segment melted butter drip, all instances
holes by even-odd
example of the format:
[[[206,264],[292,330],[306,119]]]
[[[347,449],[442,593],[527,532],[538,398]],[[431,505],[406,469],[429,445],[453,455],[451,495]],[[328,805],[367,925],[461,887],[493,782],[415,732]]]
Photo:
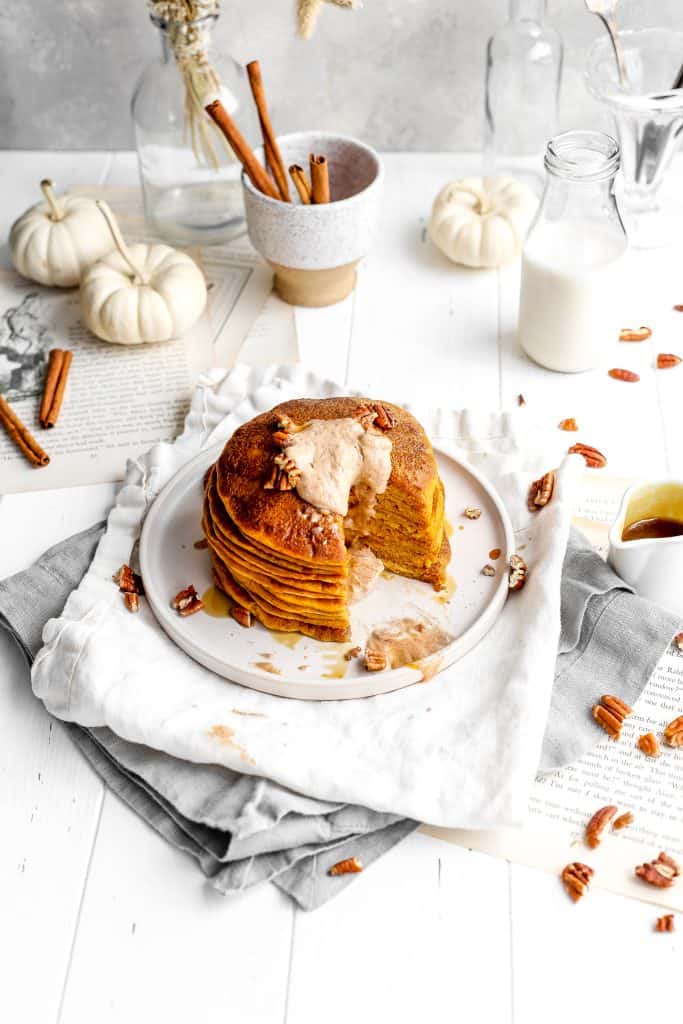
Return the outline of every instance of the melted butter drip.
[[[210,616],[215,617],[229,617],[231,607],[232,603],[228,597],[214,586],[210,586],[202,595],[203,611]]]

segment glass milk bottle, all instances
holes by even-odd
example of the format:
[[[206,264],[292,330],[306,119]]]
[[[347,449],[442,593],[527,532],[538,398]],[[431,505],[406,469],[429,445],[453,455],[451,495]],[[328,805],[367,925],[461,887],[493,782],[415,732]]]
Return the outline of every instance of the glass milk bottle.
[[[522,348],[532,359],[548,369],[564,372],[582,372],[598,365],[619,335],[623,306],[624,266],[628,240],[614,199],[613,182],[620,163],[619,145],[612,137],[597,131],[568,131],[549,141],[545,155],[546,183],[541,203],[523,249],[518,337]]]

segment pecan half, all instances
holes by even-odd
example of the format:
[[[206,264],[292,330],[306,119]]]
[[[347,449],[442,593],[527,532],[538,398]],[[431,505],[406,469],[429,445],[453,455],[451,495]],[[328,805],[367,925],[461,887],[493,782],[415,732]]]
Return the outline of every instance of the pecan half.
[[[571,418],[562,419],[558,425],[558,429],[568,432],[574,432],[578,431],[578,426],[575,418],[571,417]]]
[[[673,306],[673,310],[679,312],[683,312],[683,304],[678,304]]]
[[[487,577],[491,577],[495,576],[496,570],[491,564],[487,564],[482,567],[481,574]]]
[[[300,432],[308,426],[308,423],[300,424],[296,424],[290,417],[285,414],[279,414],[275,424],[276,428],[276,431],[286,432],[288,434],[294,434]]]
[[[573,901],[576,902],[585,895],[589,887],[590,882],[594,874],[594,870],[590,867],[580,862],[573,862],[565,866],[561,874],[561,879],[567,892]]]
[[[391,429],[396,425],[396,418],[392,411],[387,406],[380,404],[376,404],[375,407],[376,411],[375,426],[384,431]]]
[[[655,735],[652,732],[640,735],[637,741],[637,745],[641,752],[646,756],[655,759],[661,755],[661,751],[659,743]]]
[[[519,555],[514,554],[510,556],[508,586],[510,591],[520,591],[524,586],[527,578],[528,570],[526,563]]]
[[[245,628],[250,628],[253,624],[253,617],[251,612],[239,605],[233,605],[230,609],[230,614],[232,618]]]
[[[625,812],[615,819],[612,826],[613,830],[619,831],[631,825],[634,820],[634,816],[632,812]]]
[[[629,328],[622,329],[619,336],[619,341],[632,342],[641,342],[650,338],[652,334],[652,330],[646,326],[642,326],[637,329]]]
[[[639,375],[632,371],[621,368],[613,368],[608,371],[608,376],[614,379],[626,382],[638,382],[640,379]]]
[[[590,468],[602,468],[607,464],[607,460],[603,454],[594,447],[582,443],[578,443],[568,448],[568,454],[578,454],[582,455],[586,464]]]
[[[663,735],[665,743],[669,746],[676,748],[683,746],[683,716],[679,716],[667,725],[664,731]]]
[[[658,369],[673,368],[682,362],[681,357],[670,353],[659,353],[656,358],[656,365]]]
[[[354,873],[362,872],[363,866],[361,862],[355,857],[350,857],[338,862],[331,867],[327,873],[331,876],[339,876]]]
[[[616,814],[618,809],[616,805],[607,805],[596,811],[587,824],[585,831],[585,839],[586,843],[592,850],[599,846],[605,831],[610,822]]]
[[[463,513],[465,517],[471,520],[478,520],[481,516],[482,513],[480,508],[471,506],[465,508]]]
[[[624,701],[612,695],[603,695],[600,699],[600,703],[593,706],[592,711],[593,718],[607,733],[610,738],[614,740],[619,739],[624,719],[632,714],[632,709]]]
[[[389,407],[381,403],[377,402],[361,406],[357,412],[356,417],[366,431],[373,425],[383,431],[387,431],[393,428],[397,423],[396,417]]]
[[[124,601],[126,606],[129,611],[134,613],[139,611],[140,606],[139,595],[134,592],[124,592]]]
[[[676,647],[679,650],[683,651],[683,632],[676,634],[672,641],[672,645]]]
[[[669,888],[674,884],[676,879],[680,874],[680,868],[676,861],[664,852],[661,852],[655,860],[635,867],[636,876],[651,885],[662,888]]]
[[[527,496],[527,505],[530,512],[538,511],[547,505],[551,499],[553,494],[555,482],[555,475],[554,471],[550,470],[540,478],[532,483]]]
[[[127,564],[123,564],[120,568],[112,577],[113,581],[117,584],[121,592],[142,595],[144,592],[141,576],[133,571]]]
[[[639,374],[634,374],[633,370],[624,370],[620,367],[616,367],[607,371],[607,377],[611,377],[614,381],[626,381],[630,384],[637,384],[640,379]]]
[[[189,585],[188,587],[180,591],[173,599],[171,603],[172,607],[183,617],[192,615],[199,611],[203,608],[203,604],[193,585]]]
[[[675,930],[674,923],[674,914],[666,914],[656,919],[655,930],[657,932],[672,932]]]
[[[371,649],[366,649],[365,656],[365,668],[369,671],[381,671],[387,668],[389,664],[387,656],[384,652]]]
[[[359,656],[362,649],[359,645],[349,649],[344,653],[344,660],[349,662],[353,660]]]
[[[293,490],[296,486],[301,476],[301,472],[298,468],[293,460],[287,457],[286,453],[280,453],[274,457],[271,474],[264,484],[264,489],[271,489],[281,491]]]

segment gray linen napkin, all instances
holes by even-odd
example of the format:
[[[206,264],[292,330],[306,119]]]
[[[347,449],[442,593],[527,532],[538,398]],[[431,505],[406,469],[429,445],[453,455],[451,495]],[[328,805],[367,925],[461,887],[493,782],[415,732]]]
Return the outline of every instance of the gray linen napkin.
[[[357,856],[366,867],[416,828],[418,823],[365,808],[315,800],[259,777],[242,775],[221,766],[189,764],[157,750],[123,740],[107,728],[86,729],[71,723],[62,723],[104,782],[173,845],[192,855],[213,885],[228,895],[270,879],[306,910],[315,909],[342,890],[355,876],[328,877],[329,866],[349,856]],[[42,628],[48,619],[59,615],[71,590],[79,584],[90,563],[105,525],[101,523],[49,549],[27,570],[0,582],[0,624],[15,638],[30,663],[42,644]]]
[[[106,728],[87,729],[69,723],[66,728],[104,782],[173,845],[193,856],[213,886],[229,894],[270,879],[306,910],[314,909],[342,890],[356,876],[328,877],[329,866],[348,856],[358,856],[367,866],[416,828],[416,822],[364,808],[315,800],[258,777],[243,775],[219,766],[191,764],[120,738]],[[549,772],[579,757],[604,736],[592,720],[588,710],[602,692],[615,692],[632,704],[637,699],[678,625],[676,618],[637,596],[593,551],[583,536],[573,529],[564,565],[562,585],[562,626],[554,685],[540,768]],[[0,583],[0,623],[14,636],[30,662],[40,647],[43,623],[60,613],[68,595],[86,572],[103,529],[103,523],[51,548],[31,568]]]
[[[613,693],[633,705],[640,695],[672,637],[680,629],[679,618],[647,600],[639,597],[594,551],[582,533],[572,527],[563,567],[561,603],[561,631],[553,690],[539,768],[544,773],[575,761],[604,736],[587,712],[602,694]]]

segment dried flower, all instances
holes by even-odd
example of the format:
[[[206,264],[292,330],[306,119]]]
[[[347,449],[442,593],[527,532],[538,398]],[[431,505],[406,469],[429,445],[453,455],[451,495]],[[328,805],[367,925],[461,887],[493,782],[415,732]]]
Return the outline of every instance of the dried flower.
[[[297,0],[297,28],[299,36],[304,39],[308,39],[312,36],[322,5],[323,0]],[[327,0],[327,2],[333,3],[340,7],[351,9],[356,5],[354,0]]]
[[[174,55],[184,86],[184,115],[196,161],[217,170],[220,164],[214,141],[218,138],[232,160],[232,153],[221,131],[204,113],[204,104],[221,90],[220,78],[208,59],[208,19],[218,14],[220,4],[218,0],[148,0],[150,15],[155,23],[165,28],[169,45]]]

